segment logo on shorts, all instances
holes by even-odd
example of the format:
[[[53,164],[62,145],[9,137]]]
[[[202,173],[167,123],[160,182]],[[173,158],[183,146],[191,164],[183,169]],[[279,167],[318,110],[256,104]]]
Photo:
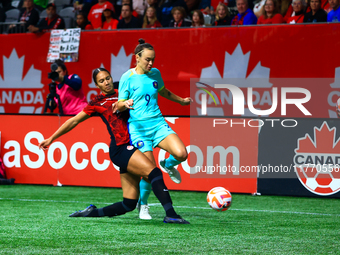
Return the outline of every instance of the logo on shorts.
[[[156,90],[158,87],[158,82],[156,81],[153,82],[153,86]]]
[[[129,145],[128,147],[127,145],[127,150],[132,150],[133,148],[133,146]]]
[[[137,144],[137,148],[139,149],[143,147],[144,146],[144,142],[142,141],[138,141]]]

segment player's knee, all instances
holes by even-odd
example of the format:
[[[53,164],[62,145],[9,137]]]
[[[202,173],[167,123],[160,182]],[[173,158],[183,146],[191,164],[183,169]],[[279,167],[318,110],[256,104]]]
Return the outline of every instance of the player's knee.
[[[180,150],[175,154],[177,155],[174,155],[176,159],[182,162],[186,160],[188,158],[188,154],[186,149],[182,149],[184,150]]]
[[[124,208],[127,212],[131,212],[132,211],[136,208],[138,201],[137,199],[131,199],[123,198],[123,204]]]

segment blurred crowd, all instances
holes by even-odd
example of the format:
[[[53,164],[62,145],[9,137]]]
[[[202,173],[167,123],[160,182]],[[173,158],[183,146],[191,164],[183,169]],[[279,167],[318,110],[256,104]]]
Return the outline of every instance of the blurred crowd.
[[[233,26],[263,24],[279,24],[284,23],[288,24],[301,23],[330,22],[338,22],[340,18],[339,0],[303,0],[258,0],[254,2],[250,0],[72,0],[2,0],[0,6],[0,26],[2,25],[0,32],[5,33],[36,32],[45,32],[52,29],[77,28],[84,30],[105,30],[135,28],[187,27],[224,26]]]

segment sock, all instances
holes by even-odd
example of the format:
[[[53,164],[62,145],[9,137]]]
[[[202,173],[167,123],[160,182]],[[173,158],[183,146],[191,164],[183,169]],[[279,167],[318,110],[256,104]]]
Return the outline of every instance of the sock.
[[[142,178],[139,184],[140,186],[140,204],[142,205],[146,205],[147,203],[147,201],[151,192],[152,187],[150,183],[149,183],[143,179]]]
[[[10,185],[14,184],[15,179],[11,178],[12,179],[0,179],[0,184],[3,185]]]
[[[179,161],[176,159],[171,155],[166,159],[165,160],[165,167],[168,168],[172,168],[177,165],[181,163],[181,161]]]
[[[175,218],[179,217],[176,213],[172,205],[172,201],[170,195],[166,186],[164,182],[162,173],[160,169],[156,167],[152,171],[149,175],[148,177],[151,183],[153,191],[156,196],[161,203],[163,207],[166,212],[166,216]]]
[[[115,203],[111,205],[101,208],[93,210],[87,217],[102,217],[107,216],[111,217],[125,214],[127,212],[133,211],[135,208],[138,201],[138,200],[123,198],[123,201]]]

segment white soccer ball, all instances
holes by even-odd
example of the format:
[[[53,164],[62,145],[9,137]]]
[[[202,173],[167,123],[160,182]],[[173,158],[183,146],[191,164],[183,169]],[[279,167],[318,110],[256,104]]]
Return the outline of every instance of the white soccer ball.
[[[232,196],[230,192],[224,188],[222,187],[215,187],[208,192],[207,197],[207,201],[211,208],[217,211],[224,211],[228,210],[231,205],[232,200]]]

